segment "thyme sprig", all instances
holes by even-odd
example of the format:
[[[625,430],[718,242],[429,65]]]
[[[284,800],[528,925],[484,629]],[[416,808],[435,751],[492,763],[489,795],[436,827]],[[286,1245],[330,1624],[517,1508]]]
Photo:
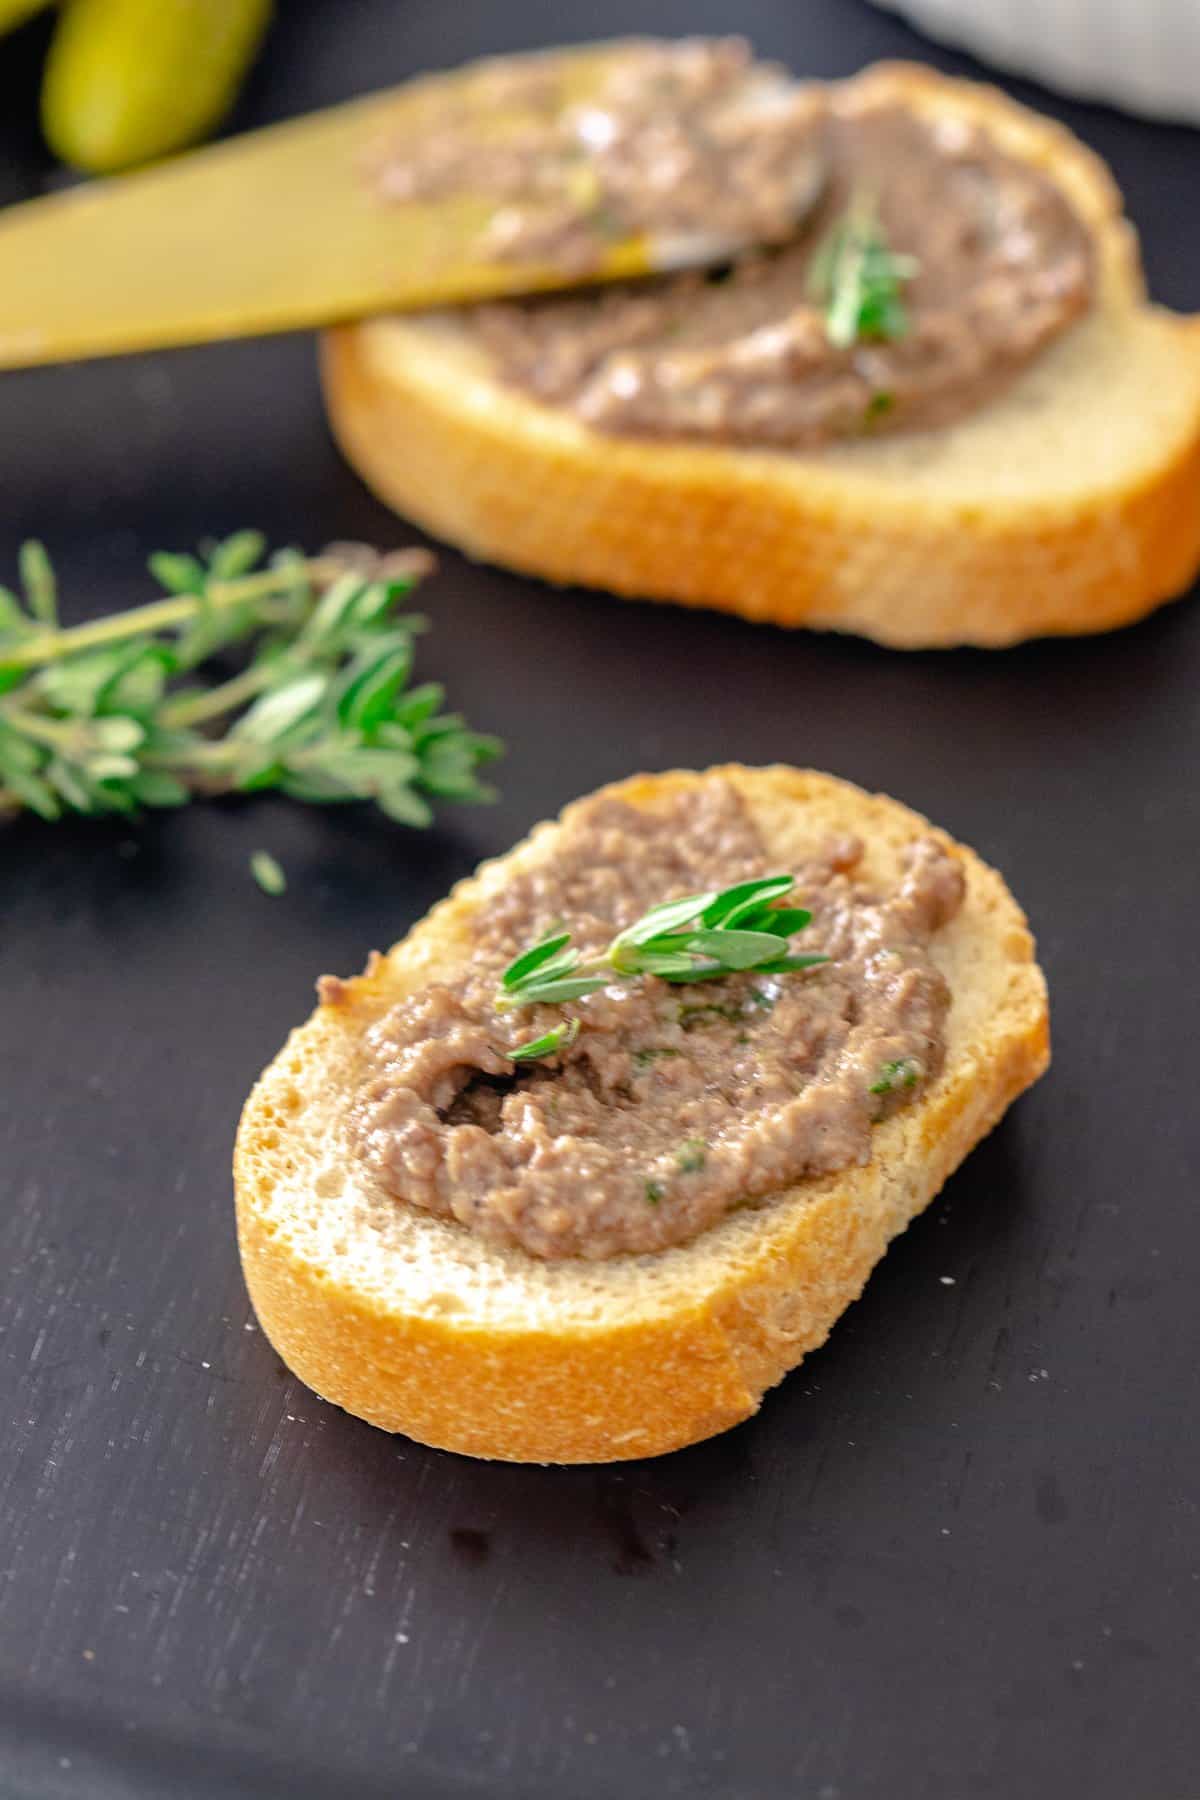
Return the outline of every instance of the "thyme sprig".
[[[500,752],[497,740],[472,732],[458,715],[442,713],[443,689],[433,682],[410,686],[415,640],[427,621],[398,608],[431,564],[423,550],[380,556],[363,546],[333,546],[315,558],[287,548],[268,558],[261,533],[243,530],[195,555],[157,553],[148,565],[167,594],[153,602],[73,627],[60,626],[54,570],[42,545],[28,542],[20,552],[21,595],[0,587],[0,814],[25,809],[51,821],[66,813],[107,814],[184,804],[195,795],[276,789],[300,800],[324,803],[369,800],[406,825],[429,824],[432,798],[478,800],[490,797],[476,771]],[[240,652],[239,664],[211,672],[212,659]]]
[[[891,251],[874,203],[869,196],[857,195],[834,224],[816,253],[809,275],[810,296],[823,307],[827,338],[837,348],[846,349],[863,340],[896,340],[907,334],[909,319],[903,296],[905,284],[920,271],[917,259]]]
[[[601,954],[585,961],[565,931],[553,932],[515,958],[505,970],[493,1003],[500,1011],[540,1004],[558,1004],[582,998],[616,982],[630,982],[652,975],[673,984],[693,984],[748,970],[771,973],[809,969],[829,960],[824,954],[790,954],[787,941],[811,922],[810,911],[778,904],[794,888],[795,877],[784,874],[740,882],[722,890],[695,894],[655,906],[615,937]],[[508,1052],[512,1060],[529,1060],[553,1054],[575,1038],[579,1023],[574,1020]]]

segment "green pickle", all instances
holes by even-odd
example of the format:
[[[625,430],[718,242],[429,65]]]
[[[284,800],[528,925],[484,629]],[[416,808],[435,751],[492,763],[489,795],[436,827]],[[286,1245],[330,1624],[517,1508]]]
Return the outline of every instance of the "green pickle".
[[[66,0],[51,46],[42,88],[42,125],[47,142],[58,158],[86,172],[104,175],[162,157],[206,137],[228,112],[269,23],[273,0]]]

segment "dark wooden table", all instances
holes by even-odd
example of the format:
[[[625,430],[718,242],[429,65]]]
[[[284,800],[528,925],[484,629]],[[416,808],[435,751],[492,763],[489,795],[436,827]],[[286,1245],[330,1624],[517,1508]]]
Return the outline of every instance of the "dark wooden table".
[[[498,807],[450,814],[426,836],[372,818],[268,803],[202,807],[135,826],[18,824],[0,833],[0,1792],[29,1799],[488,1795],[523,1800],[708,1796],[712,1800],[1196,1800],[1200,1590],[1196,964],[1200,738],[1200,609],[1193,600],[1108,639],[987,654],[908,656],[540,586],[445,556],[421,663],[475,720],[509,738]],[[327,968],[348,971],[399,934],[451,881],[577,793],[633,770],[730,758],[808,762],[895,791],[1003,867],[1036,923],[1055,999],[1056,1065],[889,1256],[832,1339],[737,1432],[659,1462],[596,1470],[487,1467],[390,1439],[322,1404],[289,1378],[253,1326],[234,1253],[228,1155],[240,1100]],[[283,538],[408,538],[338,462],[322,422],[310,342],[291,339],[4,378],[0,438],[5,574],[25,533],[47,538],[81,614],[135,599],[145,553],[252,522]],[[236,123],[254,125],[474,53],[624,30],[741,28],[800,69],[830,75],[897,51],[960,66],[854,0],[508,0],[288,3]],[[1164,301],[1200,309],[1199,138],[1036,96],[1110,157],[1144,231],[1152,284]],[[0,47],[0,199],[38,191],[52,176],[31,124],[37,28]],[[269,901],[246,872],[259,844],[287,865],[289,893]]]

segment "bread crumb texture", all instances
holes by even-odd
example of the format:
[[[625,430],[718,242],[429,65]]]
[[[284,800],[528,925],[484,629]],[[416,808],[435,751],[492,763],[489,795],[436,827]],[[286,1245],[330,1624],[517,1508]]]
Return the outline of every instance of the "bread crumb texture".
[[[398,944],[293,1033],[249,1097],[237,1136],[235,1175],[239,1243],[247,1282],[262,1327],[288,1366],[317,1392],[383,1429],[475,1456],[517,1461],[592,1462],[653,1455],[705,1438],[754,1414],[764,1392],[824,1339],[888,1245],[1049,1061],[1047,996],[1026,920],[1000,877],[969,850],[942,838],[962,860],[968,893],[961,913],[934,939],[934,953],[953,990],[944,1071],[923,1098],[877,1127],[870,1164],[809,1181],[736,1212],[700,1238],[659,1255],[551,1263],[482,1242],[465,1228],[400,1203],[374,1183],[350,1153],[344,1127],[362,1031],[389,1005],[464,958],[476,909],[513,868],[553,855],[557,825],[548,824],[459,886]],[[902,849],[930,826],[907,808],[828,776],[780,767],[753,770],[734,765],[715,771],[742,793],[775,859],[785,866],[814,854],[830,834],[856,833],[867,841],[863,878],[896,881]],[[678,772],[634,778],[609,790],[634,806],[653,808],[706,775]]]

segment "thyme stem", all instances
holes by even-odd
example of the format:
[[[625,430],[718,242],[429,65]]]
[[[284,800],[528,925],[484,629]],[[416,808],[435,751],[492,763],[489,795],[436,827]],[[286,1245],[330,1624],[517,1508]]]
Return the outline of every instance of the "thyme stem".
[[[270,684],[270,670],[258,664],[251,664],[237,675],[211,689],[180,696],[166,702],[161,710],[161,722],[169,728],[176,729],[209,722],[225,715],[259,694]]]
[[[158,633],[192,621],[205,612],[225,609],[285,592],[300,576],[314,582],[330,581],[343,572],[339,564],[315,557],[284,568],[263,570],[240,579],[210,582],[203,595],[177,595],[72,627],[39,634],[0,649],[0,663],[7,668],[32,668],[80,652],[141,635]]]

